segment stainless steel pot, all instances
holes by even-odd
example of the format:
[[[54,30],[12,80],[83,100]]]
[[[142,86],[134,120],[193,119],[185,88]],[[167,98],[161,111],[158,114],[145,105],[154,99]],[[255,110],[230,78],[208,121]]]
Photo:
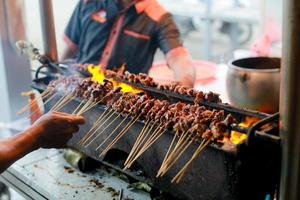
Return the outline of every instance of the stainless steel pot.
[[[226,87],[227,85],[227,91],[230,103],[236,106],[241,107],[247,108],[260,111],[269,113],[273,113],[278,112],[279,108],[279,99],[280,77],[280,58],[256,57],[251,58],[247,58],[236,60],[229,62],[229,68],[227,74]]]

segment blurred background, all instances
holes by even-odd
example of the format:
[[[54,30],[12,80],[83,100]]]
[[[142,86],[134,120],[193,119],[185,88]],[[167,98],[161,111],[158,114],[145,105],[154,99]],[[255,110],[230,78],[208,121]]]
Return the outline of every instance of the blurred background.
[[[219,63],[224,62],[232,57],[235,51],[240,49],[236,54],[244,52],[240,50],[250,49],[257,42],[266,35],[269,35],[272,45],[272,53],[277,55],[280,54],[280,36],[282,12],[282,0],[224,0],[220,1],[214,0],[158,0],[168,11],[172,13],[178,26],[181,31],[185,46],[189,49],[194,59],[206,60]],[[39,49],[43,49],[42,43],[41,30],[37,27],[40,27],[39,8],[38,0],[24,1],[25,14],[26,32],[28,40],[35,44]],[[78,1],[76,0],[53,0],[53,4],[58,51],[60,53],[64,44],[62,36],[67,23]],[[158,52],[156,60],[162,59],[160,52]]]

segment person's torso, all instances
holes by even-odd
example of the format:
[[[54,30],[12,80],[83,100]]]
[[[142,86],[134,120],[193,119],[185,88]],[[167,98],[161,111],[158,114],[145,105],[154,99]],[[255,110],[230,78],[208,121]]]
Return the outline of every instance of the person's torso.
[[[79,50],[77,56],[77,62],[82,63],[91,63],[96,64],[100,63],[104,55],[108,54],[108,59],[105,67],[111,69],[125,64],[127,70],[134,73],[143,72],[148,72],[148,71],[152,64],[155,52],[158,46],[157,39],[156,39],[157,23],[149,18],[146,14],[142,13],[138,14],[134,6],[128,9],[124,15],[124,18],[119,28],[115,23],[120,15],[120,11],[115,2],[110,0],[100,0],[98,1],[88,1],[83,8],[80,24],[82,30],[79,42]],[[115,36],[115,40],[111,38]],[[110,42],[110,45],[106,45]]]

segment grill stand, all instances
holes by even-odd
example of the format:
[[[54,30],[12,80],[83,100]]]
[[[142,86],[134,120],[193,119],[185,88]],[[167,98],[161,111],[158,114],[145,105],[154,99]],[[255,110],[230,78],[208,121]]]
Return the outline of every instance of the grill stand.
[[[281,185],[280,192],[280,200],[291,200],[300,199],[300,144],[300,81],[299,77],[300,71],[300,59],[299,55],[300,49],[300,1],[294,0],[288,0],[283,2],[284,6],[283,33],[283,50],[282,70],[280,104],[281,120],[281,124],[282,152],[283,150],[282,159]]]

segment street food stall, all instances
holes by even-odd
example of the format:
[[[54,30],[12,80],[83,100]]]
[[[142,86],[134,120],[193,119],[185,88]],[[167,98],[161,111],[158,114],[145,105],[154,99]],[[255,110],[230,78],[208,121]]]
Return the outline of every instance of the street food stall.
[[[231,104],[223,102],[219,94],[182,86],[176,83],[159,83],[153,78],[145,73],[134,74],[121,67],[118,71],[100,69],[99,65],[90,64],[65,66],[57,61],[57,52],[51,0],[43,0],[40,5],[42,22],[42,29],[45,51],[43,55],[30,43],[21,41],[16,44],[18,49],[28,57],[39,62],[40,66],[36,71],[31,87],[39,92],[45,112],[60,111],[77,115],[83,115],[86,119],[86,123],[68,143],[68,147],[74,150],[39,150],[28,155],[12,166],[0,176],[0,180],[14,189],[27,199],[151,199],[155,198],[196,200],[205,199],[299,199],[298,187],[299,159],[298,139],[299,86],[297,74],[299,39],[300,29],[297,24],[299,17],[298,2],[289,0],[285,4],[283,47],[283,59],[262,57],[241,59],[231,61],[225,78],[217,77],[211,84],[215,86],[221,85]],[[31,117],[40,111],[39,107],[32,108],[31,103],[24,107]],[[280,104],[277,98],[280,86]]]

